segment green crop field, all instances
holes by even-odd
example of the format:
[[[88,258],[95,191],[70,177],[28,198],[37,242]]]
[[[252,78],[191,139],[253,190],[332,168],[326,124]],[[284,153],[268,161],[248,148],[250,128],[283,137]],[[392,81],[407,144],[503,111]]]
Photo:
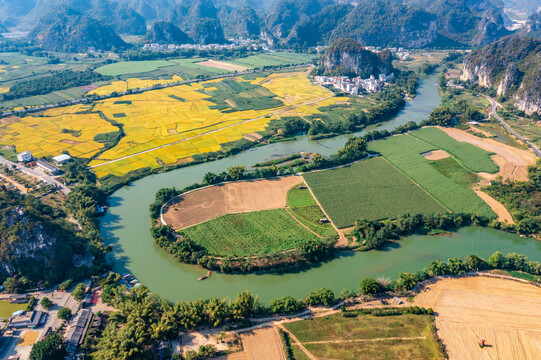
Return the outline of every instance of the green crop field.
[[[438,149],[437,147],[410,135],[399,135],[369,143],[368,149],[381,154],[390,162],[430,194],[448,209],[454,212],[460,212],[473,213],[486,216],[494,217],[495,215],[489,206],[470,189],[465,188],[430,165],[428,160],[424,158],[421,154]]]
[[[247,57],[234,60],[228,62],[244,66],[255,67],[273,66],[288,65],[294,65],[307,63],[311,63],[315,57],[314,55],[305,54],[289,53],[286,52],[282,53],[267,53],[256,55],[249,56]]]
[[[234,79],[225,79],[220,82],[212,82],[208,83],[217,90],[203,90],[213,98],[208,99],[217,105],[210,107],[214,109],[222,110],[230,108],[230,111],[261,110],[272,108],[276,108],[284,105],[282,101],[276,98],[276,95],[272,93],[266,88],[246,82],[237,81]]]
[[[27,304],[13,304],[8,301],[0,301],[0,319],[3,319],[10,318],[13,313],[20,310],[25,310],[27,306]]]
[[[247,256],[273,253],[294,248],[301,242],[313,240],[317,237],[302,226],[291,217],[285,209],[277,209],[234,214],[229,214],[185,229],[181,231],[195,242],[208,250],[210,254],[218,256],[229,256],[243,257]]]
[[[411,132],[410,135],[422,140],[434,146],[447,152],[460,162],[463,166],[472,171],[477,173],[478,172],[497,173],[499,169],[497,165],[491,160],[490,156],[492,154],[480,148],[468,143],[456,141],[442,131],[436,128],[428,127],[415,132]]]
[[[311,354],[318,358],[331,359],[405,359],[417,360],[426,359],[443,359],[442,355],[438,348],[431,330],[431,320],[429,316],[408,314],[378,317],[371,315],[358,315],[354,317],[345,317],[338,314],[334,315],[287,323],[283,324],[303,345]],[[291,346],[295,355],[300,354],[298,347],[293,341]],[[411,339],[396,340],[388,339],[398,337]],[[330,341],[326,343],[313,344],[321,341]],[[369,341],[372,339],[379,339],[376,341]],[[304,359],[302,354],[299,359]],[[351,340],[361,340],[356,342]]]
[[[429,162],[432,166],[442,174],[447,177],[454,181],[460,185],[466,188],[472,188],[475,184],[479,182],[479,176],[467,169],[462,166],[452,157],[442,159]]]
[[[350,166],[331,170],[308,173],[303,176],[321,205],[337,227],[342,228],[354,225],[355,221],[364,218],[371,220],[390,218],[395,218],[407,212],[414,213],[443,213],[447,211],[422,189],[396,169],[383,158],[375,158],[359,162]]]
[[[94,70],[101,75],[113,76],[117,76],[129,74],[134,74],[145,73],[153,71],[163,67],[166,67],[175,65],[174,63],[169,61],[163,60],[151,60],[147,61],[135,61],[121,62],[105,65]]]
[[[319,223],[320,219],[327,218],[308,189],[300,189],[299,186],[295,186],[287,192],[287,206],[292,215],[313,231],[323,237],[327,237],[336,236],[337,234],[331,223]]]

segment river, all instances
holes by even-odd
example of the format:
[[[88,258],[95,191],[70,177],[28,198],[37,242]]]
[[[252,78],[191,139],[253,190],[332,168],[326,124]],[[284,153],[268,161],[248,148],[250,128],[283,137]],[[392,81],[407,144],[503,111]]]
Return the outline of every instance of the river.
[[[309,141],[307,136],[300,136],[294,141],[273,144],[252,149],[237,155],[220,160],[188,167],[144,178],[118,190],[109,199],[110,207],[101,221],[101,232],[107,244],[114,246],[110,259],[115,270],[120,273],[130,272],[152,291],[172,301],[181,300],[191,300],[215,296],[232,298],[241,291],[248,290],[258,295],[263,302],[287,294],[302,298],[307,292],[322,287],[329,287],[338,293],[343,289],[356,289],[361,279],[368,276],[396,278],[400,271],[416,271],[435,258],[463,257],[475,253],[485,258],[495,251],[522,253],[537,261],[541,261],[541,242],[492,229],[473,227],[464,228],[449,236],[411,236],[378,250],[364,253],[344,252],[332,260],[285,274],[256,273],[231,275],[214,272],[209,279],[202,281],[196,280],[207,271],[198,267],[179,263],[154,244],[150,235],[149,204],[154,201],[154,196],[158,189],[173,186],[181,188],[200,181],[206,172],[218,173],[234,165],[251,166],[258,162],[302,151],[331,155],[344,145],[351,134],[321,141]],[[421,81],[417,97],[412,101],[392,120],[376,128],[391,130],[410,121],[418,122],[428,117],[429,113],[442,102],[436,87],[437,76],[433,75]]]

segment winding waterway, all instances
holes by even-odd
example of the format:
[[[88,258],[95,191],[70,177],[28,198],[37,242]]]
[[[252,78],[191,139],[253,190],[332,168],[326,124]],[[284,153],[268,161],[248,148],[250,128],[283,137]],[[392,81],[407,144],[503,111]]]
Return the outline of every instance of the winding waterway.
[[[110,198],[110,209],[101,221],[101,232],[107,243],[113,246],[111,261],[115,270],[121,273],[130,272],[154,292],[170,300],[191,300],[213,296],[233,297],[241,291],[248,290],[257,295],[265,302],[285,294],[301,298],[309,291],[322,287],[328,287],[339,293],[343,289],[356,289],[361,279],[368,276],[381,276],[396,278],[399,271],[416,271],[432,260],[438,258],[463,257],[474,253],[486,257],[496,250],[526,254],[532,260],[541,261],[541,242],[492,229],[473,227],[464,228],[449,236],[409,236],[380,250],[363,253],[343,252],[335,259],[288,274],[260,274],[232,275],[215,273],[205,281],[196,280],[207,271],[197,267],[179,263],[154,244],[151,238],[148,208],[157,190],[164,187],[182,188],[199,181],[207,171],[218,173],[233,165],[251,165],[273,158],[302,151],[331,155],[344,145],[350,135],[315,142],[308,140],[307,136],[299,136],[296,141],[273,144],[256,148],[222,160],[197,165],[143,178],[115,192]],[[418,122],[428,117],[429,113],[441,103],[434,75],[422,81],[416,99],[410,102],[398,116],[377,128],[391,130],[410,121]]]

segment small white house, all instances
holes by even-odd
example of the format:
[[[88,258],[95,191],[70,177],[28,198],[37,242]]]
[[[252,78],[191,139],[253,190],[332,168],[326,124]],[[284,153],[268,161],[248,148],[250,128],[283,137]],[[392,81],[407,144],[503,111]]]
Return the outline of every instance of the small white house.
[[[57,165],[61,165],[66,163],[70,161],[72,157],[66,154],[62,154],[60,155],[52,158]]]
[[[17,154],[17,158],[18,162],[27,162],[32,161],[33,157],[30,151],[27,150],[23,152]]]

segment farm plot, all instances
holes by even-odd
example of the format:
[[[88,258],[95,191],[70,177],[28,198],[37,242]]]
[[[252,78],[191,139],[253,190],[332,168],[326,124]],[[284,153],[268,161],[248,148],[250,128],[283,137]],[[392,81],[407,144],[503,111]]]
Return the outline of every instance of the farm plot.
[[[110,84],[102,86],[96,89],[89,91],[86,95],[106,95],[111,94],[115,92],[125,92],[129,90],[150,88],[156,85],[162,85],[180,82],[180,81],[184,80],[179,76],[175,75],[170,79],[160,79],[156,80],[148,79],[130,78],[124,81],[114,81]]]
[[[243,333],[242,333],[241,338],[244,350],[243,353],[246,360],[286,360],[279,336],[274,328],[263,328]]]
[[[482,277],[471,277],[455,279],[443,279],[424,288],[414,299],[414,303],[420,306],[433,308],[436,314],[436,323],[439,335],[445,345],[451,359],[506,359],[529,360],[541,358],[541,344],[538,339],[541,328],[541,289],[535,286],[510,280]],[[482,349],[479,345],[481,338],[486,340],[487,346]]]
[[[208,250],[209,254],[217,256],[230,256],[241,257],[268,254],[295,248],[301,244],[316,238],[314,234],[300,224],[283,209],[267,210],[225,215],[198,225],[183,229],[181,233]]]
[[[172,66],[176,64],[166,60],[151,60],[147,61],[135,61],[121,62],[105,65],[94,70],[101,75],[112,76],[118,76],[122,75],[131,74],[145,73],[153,71],[163,67]]]
[[[237,59],[229,62],[235,64],[246,66],[259,68],[267,66],[292,65],[311,63],[316,56],[306,54],[302,54],[290,53],[285,52],[281,53],[277,52],[278,53],[268,53],[256,55],[249,56],[244,58]]]
[[[400,315],[381,317],[369,315],[359,315],[355,317],[345,317],[337,315],[287,323],[283,324],[314,357],[325,359],[409,359],[413,360],[430,359],[442,359],[442,355],[437,349],[435,341],[430,329],[431,321],[428,316],[420,315]],[[293,353],[297,353],[298,345],[292,341]]]
[[[331,223],[323,222],[321,220],[326,218],[326,216],[321,209],[307,187],[303,185],[304,186],[295,186],[290,189],[287,194],[287,205],[289,213],[293,216],[305,226],[322,237],[336,236],[336,232]]]
[[[471,144],[463,142],[458,142],[442,131],[433,127],[427,127],[409,134],[432,145],[437,148],[444,150],[450,154],[466,168],[476,173],[483,172],[490,173],[492,174],[498,172],[499,168],[490,158],[491,153]]]
[[[49,155],[58,155],[65,151],[69,152],[71,156],[88,158],[103,148],[103,144],[93,140],[97,134],[113,132],[119,130],[103,119],[97,114],[63,114],[61,108],[48,111],[49,117],[29,116],[19,119],[19,121],[0,126],[0,142],[4,145],[15,145],[17,153],[28,150],[37,158]]]
[[[354,225],[355,221],[364,218],[372,220],[395,218],[407,212],[414,213],[443,213],[447,211],[428,194],[411,180],[397,170],[383,158],[375,158],[359,162],[350,166],[331,170],[314,172],[302,175],[306,182],[323,208],[339,229]]]
[[[400,135],[385,139],[369,143],[368,150],[380,153],[392,164],[425,190],[440,203],[449,210],[453,212],[462,212],[494,217],[495,213],[491,209],[482,199],[478,197],[472,189],[465,188],[436,170],[421,154],[437,149],[437,147],[414,137],[409,135]]]
[[[181,229],[207,221],[225,214],[282,208],[286,207],[286,199],[289,189],[293,186],[302,183],[302,179],[298,176],[289,176],[277,179],[235,182],[203,188],[183,195],[176,200],[174,204],[168,207],[163,215],[164,221],[175,229]]]

